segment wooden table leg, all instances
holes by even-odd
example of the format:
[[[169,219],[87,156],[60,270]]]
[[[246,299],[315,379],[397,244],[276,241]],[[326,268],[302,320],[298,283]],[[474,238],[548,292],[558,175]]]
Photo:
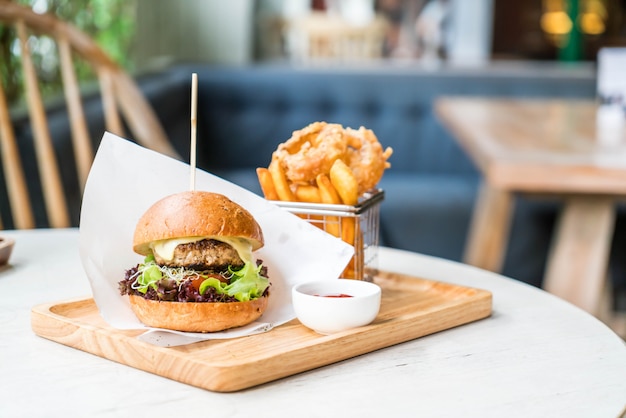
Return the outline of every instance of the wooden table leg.
[[[543,286],[545,290],[562,298],[595,315],[597,314],[606,278],[608,261],[615,219],[614,199],[607,197],[585,196],[573,196],[566,201],[558,223],[557,230],[553,241]]]
[[[486,181],[482,183],[474,209],[464,256],[464,262],[477,267],[496,272],[501,270],[508,243],[509,231],[513,210],[513,198],[512,193],[491,187]]]

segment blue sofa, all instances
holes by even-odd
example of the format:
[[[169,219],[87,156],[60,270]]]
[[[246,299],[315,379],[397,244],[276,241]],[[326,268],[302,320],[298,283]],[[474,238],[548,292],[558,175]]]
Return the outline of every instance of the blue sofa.
[[[595,75],[592,68],[581,69],[537,68],[528,71],[510,70],[464,71],[449,69],[426,71],[410,67],[376,66],[361,68],[297,68],[273,65],[227,68],[188,64],[180,64],[164,70],[138,77],[139,84],[156,111],[176,149],[184,156],[189,155],[189,124],[190,83],[192,71],[198,73],[198,166],[260,194],[255,168],[268,165],[273,150],[295,131],[314,121],[329,121],[356,128],[363,125],[373,130],[382,144],[393,148],[392,166],[385,174],[379,186],[385,190],[385,199],[381,207],[381,244],[454,260],[461,260],[470,218],[480,178],[479,172],[433,113],[433,100],[442,95],[456,95],[526,97],[595,97]],[[519,196],[517,200],[509,245],[503,269],[505,275],[536,286],[540,284],[560,202]],[[616,255],[626,247],[626,233],[617,233],[614,241],[613,274],[617,289],[626,287],[626,264]],[[55,126],[60,154],[67,155],[69,146],[67,122],[60,116]],[[63,175],[70,195],[74,223],[78,222],[79,194],[72,185],[74,175],[69,171]],[[96,144],[102,134],[103,124],[97,113],[97,97],[87,98],[95,110],[90,127]],[[618,216],[618,230],[624,231],[624,216]],[[52,108],[51,115],[64,112]],[[22,134],[28,135],[26,125]]]

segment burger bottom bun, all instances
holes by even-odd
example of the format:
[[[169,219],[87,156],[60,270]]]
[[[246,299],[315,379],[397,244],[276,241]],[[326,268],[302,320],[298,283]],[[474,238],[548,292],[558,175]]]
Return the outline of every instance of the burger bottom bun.
[[[216,303],[210,302],[171,302],[148,300],[136,295],[129,295],[131,307],[138,319],[147,326],[186,332],[216,332],[249,324],[259,318],[266,309],[269,297],[265,296],[254,300],[243,302]]]

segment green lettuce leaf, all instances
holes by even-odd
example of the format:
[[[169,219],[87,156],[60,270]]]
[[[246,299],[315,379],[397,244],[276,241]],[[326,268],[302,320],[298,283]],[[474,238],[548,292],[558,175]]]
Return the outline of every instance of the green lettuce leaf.
[[[203,295],[205,294],[209,287],[211,287],[215,288],[219,295],[220,294],[225,294],[224,286],[225,288],[226,284],[215,278],[211,277],[210,277],[202,281],[202,282],[198,289],[200,294]]]
[[[157,283],[161,280],[163,276],[161,271],[159,267],[155,262],[153,256],[149,256],[145,258],[144,263],[141,270],[141,274],[138,276],[137,281],[138,286],[137,290],[142,293],[145,294],[151,286],[155,291],[158,287]]]
[[[249,262],[246,263],[242,269],[235,271],[228,269],[233,275],[233,277],[230,284],[225,287],[225,291],[229,296],[233,296],[240,301],[247,301],[261,297],[263,293],[269,285],[268,279],[260,275],[261,265],[256,266]]]

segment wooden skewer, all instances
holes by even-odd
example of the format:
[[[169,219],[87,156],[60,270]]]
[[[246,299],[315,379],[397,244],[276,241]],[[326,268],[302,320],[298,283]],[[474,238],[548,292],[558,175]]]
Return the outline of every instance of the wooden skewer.
[[[191,107],[191,134],[190,157],[190,190],[193,191],[195,190],[195,183],[196,161],[196,141],[197,119],[197,73],[192,73],[192,84]]]

